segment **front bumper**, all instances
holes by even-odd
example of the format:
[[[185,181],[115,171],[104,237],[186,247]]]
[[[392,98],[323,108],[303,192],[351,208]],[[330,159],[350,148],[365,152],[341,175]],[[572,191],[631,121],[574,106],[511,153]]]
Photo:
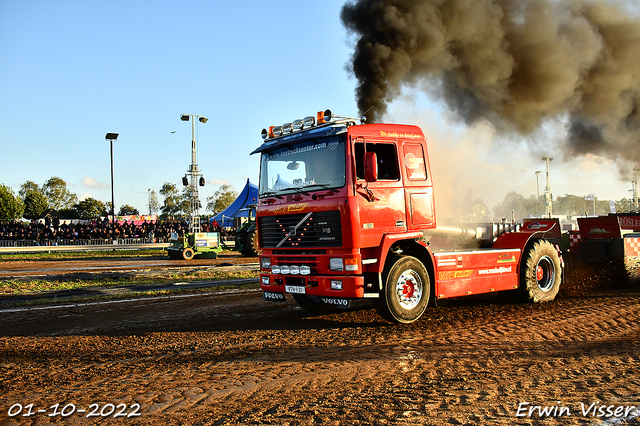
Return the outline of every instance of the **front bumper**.
[[[282,275],[266,273],[261,273],[260,277],[262,290],[269,292],[286,293],[284,292],[293,293],[341,298],[364,298],[364,276],[358,276],[341,275],[329,276],[320,276]],[[337,282],[341,282],[341,289],[337,289]],[[287,291],[287,289],[292,290],[296,291]]]

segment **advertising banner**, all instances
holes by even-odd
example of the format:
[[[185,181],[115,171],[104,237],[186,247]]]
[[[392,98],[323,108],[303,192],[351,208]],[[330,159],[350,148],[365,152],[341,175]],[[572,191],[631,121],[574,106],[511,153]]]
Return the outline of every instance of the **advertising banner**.
[[[120,224],[132,222],[136,225],[139,225],[145,222],[150,222],[155,223],[157,220],[157,215],[127,215],[123,216],[115,216],[116,221]]]

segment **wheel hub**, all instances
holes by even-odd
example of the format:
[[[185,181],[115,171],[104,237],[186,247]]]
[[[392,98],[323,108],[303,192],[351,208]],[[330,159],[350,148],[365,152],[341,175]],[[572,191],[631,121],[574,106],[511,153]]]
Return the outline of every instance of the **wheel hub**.
[[[403,289],[403,296],[410,299],[413,295],[415,291],[415,287],[413,282],[410,283],[408,282],[404,284]]]
[[[401,274],[396,283],[396,292],[397,300],[404,309],[411,309],[418,305],[418,304],[422,298],[423,288],[423,284],[418,273],[412,270],[407,270]]]
[[[547,292],[553,287],[555,279],[555,267],[552,259],[548,256],[542,256],[538,261],[535,269],[536,277],[538,288],[542,291]]]

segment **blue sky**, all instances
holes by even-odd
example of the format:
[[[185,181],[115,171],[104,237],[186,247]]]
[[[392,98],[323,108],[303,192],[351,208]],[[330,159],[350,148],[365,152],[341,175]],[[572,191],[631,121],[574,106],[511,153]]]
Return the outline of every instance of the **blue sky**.
[[[147,213],[148,188],[158,191],[165,181],[181,186],[181,180],[191,161],[191,124],[179,120],[182,113],[202,115],[210,120],[197,126],[198,164],[208,183],[201,192],[202,201],[226,182],[239,192],[248,178],[257,183],[260,158],[248,154],[261,143],[260,129],[294,120],[328,108],[341,115],[356,116],[355,81],[344,68],[352,51],[349,37],[338,18],[344,0],[316,2],[284,1],[150,1],[0,0],[0,182],[16,191],[28,179],[41,185],[52,176],[61,177],[80,198],[90,196],[107,202],[111,199],[109,143],[104,139],[107,131],[121,134],[114,144],[115,207],[128,203]],[[481,198],[492,208],[512,188],[526,196],[536,193],[534,170],[542,170],[541,154],[554,156],[522,141],[505,141],[495,136],[487,126],[467,128],[455,123],[437,101],[408,90],[389,107],[388,121],[421,124],[432,145],[432,168],[441,192],[462,191],[442,189],[451,182]],[[628,197],[631,184],[618,178],[616,167],[600,158],[587,158],[552,164],[554,195],[595,193],[601,199]],[[458,147],[465,153],[452,163],[451,152]]]

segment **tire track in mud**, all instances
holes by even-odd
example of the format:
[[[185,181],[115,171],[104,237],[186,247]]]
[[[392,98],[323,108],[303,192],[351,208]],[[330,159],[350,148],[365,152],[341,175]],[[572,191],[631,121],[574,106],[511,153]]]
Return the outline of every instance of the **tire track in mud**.
[[[407,424],[598,424],[602,419],[579,416],[579,404],[597,401],[640,405],[639,350],[640,299],[637,292],[560,300],[547,305],[479,305],[429,309],[420,321],[410,326],[381,325],[371,309],[313,317],[304,316],[292,307],[275,320],[256,311],[258,323],[234,328],[234,313],[247,309],[244,303],[225,305],[224,312],[228,319],[217,324],[214,331],[152,331],[142,335],[81,335],[50,337],[9,337],[0,339],[0,372],[2,378],[0,408],[19,401],[52,405],[65,399],[78,405],[96,401],[141,403],[144,415],[133,424],[175,423],[192,424]],[[571,407],[574,415],[557,418],[515,418],[515,409],[524,401],[539,405],[562,404]],[[207,318],[207,307],[199,306],[193,308],[198,316]]]

